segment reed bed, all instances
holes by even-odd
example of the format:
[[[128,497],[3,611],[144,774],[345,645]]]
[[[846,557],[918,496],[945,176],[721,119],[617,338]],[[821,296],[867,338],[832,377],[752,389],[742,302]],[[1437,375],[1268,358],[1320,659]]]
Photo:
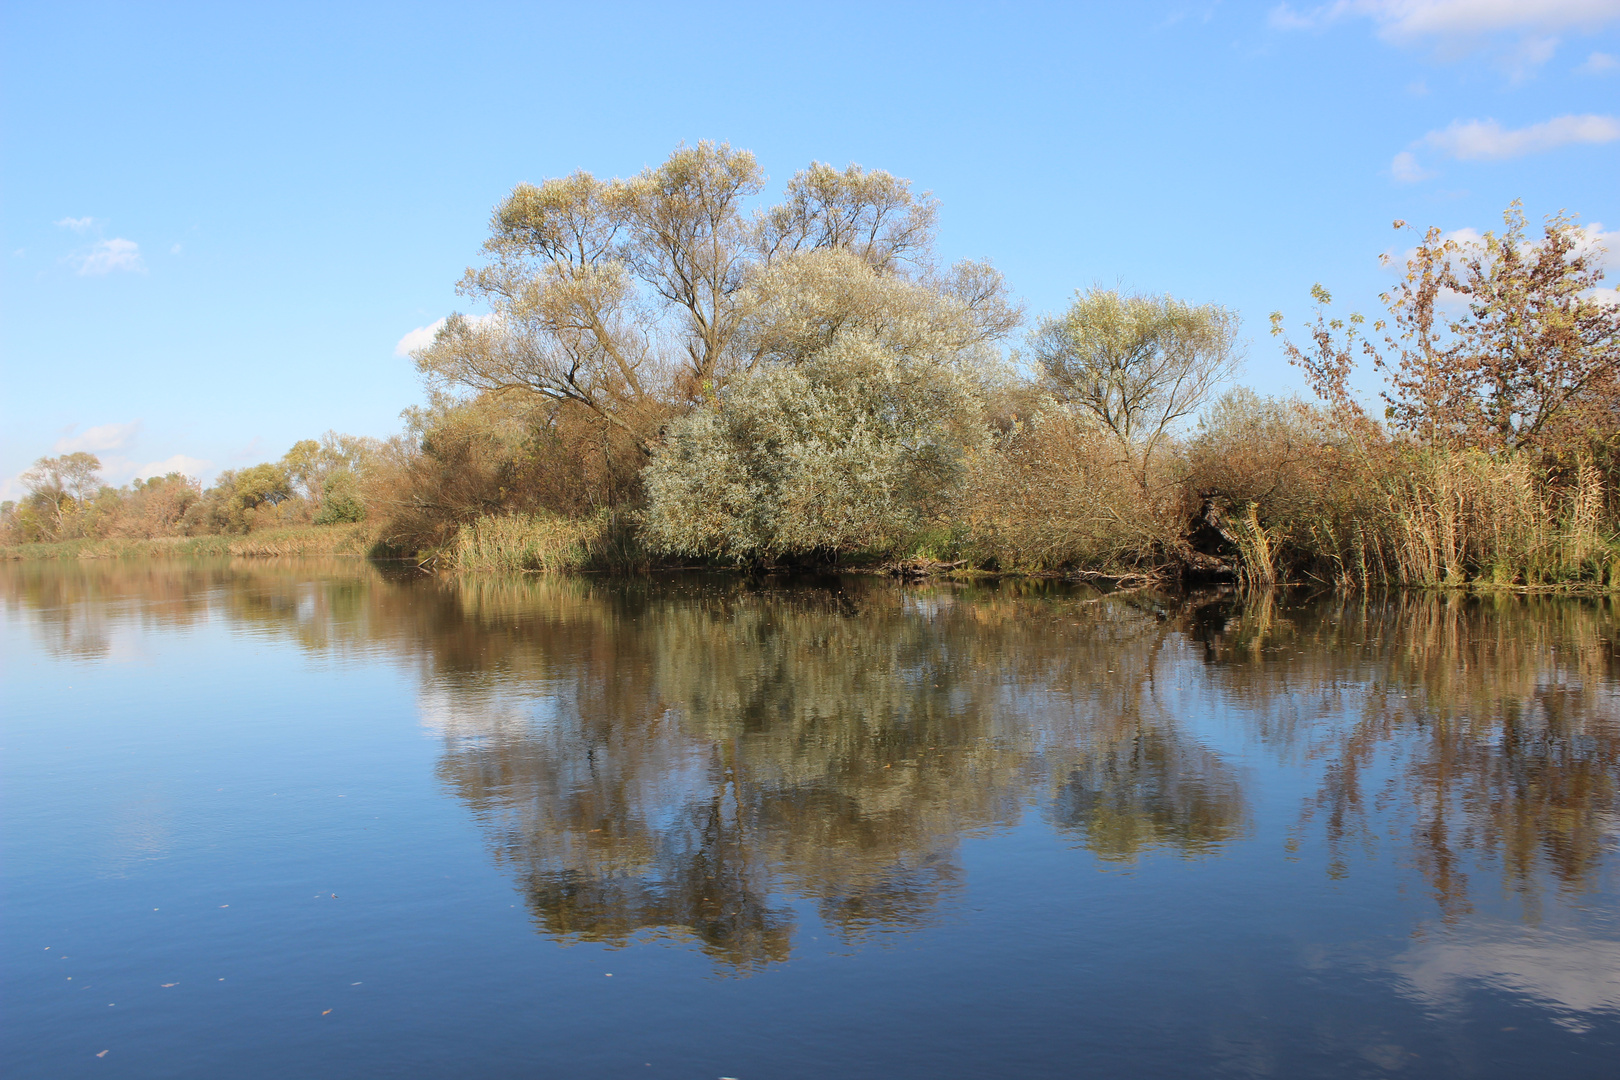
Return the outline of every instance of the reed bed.
[[[1314,564],[1338,585],[1396,584],[1419,587],[1523,587],[1597,586],[1620,587],[1620,529],[1605,512],[1609,485],[1600,469],[1586,461],[1555,477],[1531,455],[1491,455],[1480,452],[1429,450],[1403,452],[1378,473],[1366,476],[1356,515],[1322,513],[1311,521],[1278,523],[1269,535],[1287,537],[1297,562]],[[1244,551],[1246,565],[1258,554]],[[1256,520],[1250,528],[1264,531]]]
[[[461,526],[445,556],[450,568],[461,571],[502,572],[576,572],[598,570],[632,570],[645,568],[647,561],[633,532],[633,524],[614,514],[602,513],[586,518],[566,518],[553,514],[483,515]]]

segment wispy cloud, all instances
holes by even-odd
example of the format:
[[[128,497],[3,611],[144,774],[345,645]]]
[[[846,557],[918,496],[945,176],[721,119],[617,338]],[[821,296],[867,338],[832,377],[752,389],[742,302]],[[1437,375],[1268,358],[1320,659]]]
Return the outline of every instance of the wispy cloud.
[[[1282,30],[1309,30],[1318,29],[1328,21],[1326,18],[1319,18],[1313,13],[1296,11],[1288,3],[1282,3],[1271,9],[1268,15],[1268,22],[1274,28]]]
[[[193,478],[201,478],[211,465],[210,461],[181,454],[177,454],[161,461],[144,464],[134,471],[133,476],[139,478],[162,477],[174,471]]]
[[[1579,74],[1600,76],[1609,75],[1620,69],[1620,60],[1610,54],[1593,51],[1584,62],[1575,69]]]
[[[90,251],[74,257],[80,276],[98,276],[120,271],[144,273],[146,268],[140,252],[138,243],[124,238],[114,238],[97,241]]]
[[[264,438],[256,434],[243,448],[232,453],[231,460],[238,461],[262,460],[263,454]]]
[[[1500,65],[1514,82],[1523,81],[1554,56],[1559,43],[1558,37],[1533,35],[1521,38],[1517,43],[1503,51],[1500,56]]]
[[[1498,987],[1551,1006],[1557,1022],[1574,1030],[1585,1030],[1587,1020],[1610,1016],[1620,1008],[1620,943],[1592,937],[1542,935],[1519,926],[1494,926],[1481,922],[1465,936],[1435,941],[1416,941],[1390,963],[1400,980],[1397,990],[1436,1009],[1455,1009],[1480,987]]]
[[[400,357],[408,357],[415,351],[431,345],[439,330],[443,328],[447,320],[442,318],[429,325],[413,329],[400,338],[394,348],[394,355]],[[494,318],[493,314],[474,314],[462,316],[474,326],[480,325]]]
[[[412,329],[399,339],[393,350],[396,357],[409,357],[413,352],[431,345],[437,333],[443,326],[446,320],[441,319],[429,325]]]
[[[1577,227],[1573,254],[1587,257],[1590,265],[1606,271],[1620,252],[1620,232],[1606,230],[1601,222],[1593,222]],[[1399,277],[1417,254],[1417,246],[1411,246],[1402,251],[1388,249],[1380,257],[1385,272]],[[1467,248],[1479,245],[1485,236],[1480,230],[1470,226],[1441,233],[1440,239]],[[1438,305],[1446,311],[1461,312],[1466,305],[1466,297],[1448,288],[1443,288],[1437,298]],[[1586,295],[1605,303],[1620,304],[1620,289],[1596,287],[1587,291]],[[1540,245],[1533,227],[1528,238],[1532,246]]]
[[[1380,262],[1386,272],[1399,273],[1418,254],[1416,245],[1400,250],[1391,247],[1381,254]],[[1439,239],[1443,242],[1453,242],[1465,246],[1476,244],[1482,240],[1483,235],[1480,230],[1470,227],[1463,227],[1458,229],[1442,232]]]
[[[1195,21],[1206,24],[1213,20],[1219,6],[1219,0],[1211,2],[1181,4],[1172,9],[1158,25],[1157,29],[1165,29],[1184,22]]]
[[[1390,174],[1397,183],[1406,184],[1415,183],[1433,177],[1436,173],[1423,167],[1412,151],[1402,151],[1393,157],[1390,167]]]
[[[1578,229],[1580,235],[1575,247],[1575,253],[1587,256],[1600,267],[1608,267],[1620,252],[1620,231],[1606,230],[1601,222],[1593,222]],[[1614,292],[1613,288],[1601,291]]]
[[[1515,129],[1505,128],[1494,119],[1456,121],[1445,129],[1429,132],[1418,143],[1436,149],[1458,160],[1471,161],[1492,161],[1505,160],[1548,151],[1571,144],[1600,144],[1620,139],[1620,120],[1612,116],[1588,114],[1563,116]]]
[[[1284,30],[1319,30],[1349,19],[1367,19],[1375,24],[1379,37],[1395,45],[1431,43],[1443,59],[1455,59],[1487,48],[1498,53],[1501,65],[1515,78],[1522,78],[1552,57],[1560,42],[1560,34],[1570,31],[1592,32],[1620,20],[1620,0],[1340,0],[1297,10],[1285,2],[1272,9],[1268,18],[1273,27]]]
[[[0,501],[19,501],[28,493],[28,489],[22,482],[20,474],[10,476],[0,477]]]
[[[84,233],[96,225],[94,217],[86,216],[81,218],[65,217],[54,222],[56,226],[67,228],[77,233]]]
[[[1393,40],[1442,39],[1467,39],[1507,31],[1550,33],[1572,30],[1592,31],[1620,19],[1620,4],[1613,0],[1361,0],[1333,5],[1373,19],[1380,25],[1380,32]]]
[[[1506,31],[1554,32],[1574,29],[1592,31],[1620,19],[1620,3],[1615,0],[1339,0],[1300,11],[1283,2],[1269,12],[1272,25],[1285,29],[1316,29],[1350,18],[1368,18],[1377,24],[1381,37],[1402,43],[1426,38],[1446,39],[1473,38]]]
[[[140,420],[123,423],[110,423],[89,428],[77,435],[67,435],[56,442],[53,449],[58,454],[77,452],[105,452],[123,448],[133,440],[140,428]]]

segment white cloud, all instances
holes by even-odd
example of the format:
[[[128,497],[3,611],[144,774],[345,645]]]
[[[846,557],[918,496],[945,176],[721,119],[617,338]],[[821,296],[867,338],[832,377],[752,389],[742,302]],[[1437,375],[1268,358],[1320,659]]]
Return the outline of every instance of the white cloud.
[[[1620,232],[1606,230],[1600,222],[1593,222],[1584,226],[1576,226],[1577,238],[1572,253],[1588,256],[1595,267],[1606,270],[1620,250]],[[1384,272],[1397,277],[1402,275],[1418,251],[1414,245],[1401,252],[1389,249],[1381,256]],[[1471,226],[1441,233],[1441,241],[1452,241],[1465,248],[1475,247],[1483,241],[1483,233]],[[1465,297],[1446,287],[1437,296],[1438,307],[1450,313],[1461,313],[1466,305]],[[1585,294],[1603,302],[1620,305],[1620,289],[1599,287],[1588,290]],[[1535,222],[1530,222],[1527,230],[1529,244],[1537,245],[1540,234]]]
[[[128,445],[139,431],[140,420],[123,423],[111,423],[90,428],[75,436],[67,436],[57,441],[53,448],[55,453],[60,454],[84,451],[89,452],[103,452],[120,449]]]
[[[1384,272],[1393,277],[1401,277],[1417,253],[1417,246],[1412,246],[1399,253],[1390,249],[1380,256]],[[1465,297],[1451,288],[1442,288],[1437,295],[1436,302],[1440,310],[1453,314],[1460,314],[1465,306]],[[1479,230],[1468,227],[1441,233],[1441,242],[1451,241],[1465,247],[1479,243],[1483,237]]]
[[[1515,129],[1506,129],[1494,119],[1455,121],[1447,128],[1430,132],[1409,146],[1433,148],[1457,160],[1472,161],[1500,161],[1548,151],[1570,144],[1602,144],[1620,139],[1620,118],[1589,114],[1580,116],[1569,115]],[[1397,183],[1413,183],[1438,175],[1425,167],[1411,148],[1396,154],[1391,162],[1389,173]]]
[[[1599,266],[1605,266],[1616,254],[1620,254],[1620,231],[1607,230],[1601,222],[1592,222],[1583,226],[1576,226],[1577,239],[1572,254],[1592,256]],[[1480,243],[1483,239],[1482,231],[1469,226],[1441,233],[1441,241],[1453,241],[1460,245],[1468,246]],[[1384,258],[1388,266],[1402,266],[1416,254],[1417,248],[1413,246],[1398,254],[1393,250],[1386,252]],[[1530,243],[1536,243],[1541,232],[1533,220],[1526,229]]]
[[[1411,151],[1402,151],[1393,157],[1390,167],[1390,174],[1397,183],[1407,184],[1414,183],[1433,177],[1436,173],[1423,167]]]
[[[1401,273],[1418,252],[1415,245],[1398,252],[1393,249],[1386,250],[1380,257],[1382,264],[1387,272]],[[1453,241],[1461,245],[1472,245],[1482,240],[1482,234],[1479,230],[1469,227],[1440,233],[1441,242]]]
[[[1556,1021],[1582,1031],[1591,1016],[1620,1012],[1620,942],[1568,932],[1556,933],[1517,927],[1483,928],[1467,938],[1417,942],[1395,958],[1391,967],[1402,979],[1402,991],[1436,1009],[1454,1008],[1469,991],[1482,986],[1531,998],[1554,1008]]]
[[[1458,160],[1504,160],[1547,151],[1566,145],[1578,143],[1599,144],[1620,139],[1620,119],[1610,116],[1588,114],[1579,116],[1567,115],[1517,129],[1504,129],[1495,119],[1456,121],[1445,129],[1428,133],[1418,143],[1436,148]]]
[[[1593,51],[1585,61],[1575,69],[1579,73],[1589,75],[1606,75],[1620,69],[1620,60],[1610,54]]]
[[[67,228],[78,233],[84,233],[96,224],[94,217],[87,216],[80,218],[65,217],[54,222],[58,226]]]
[[[1553,57],[1557,50],[1558,38],[1554,36],[1528,36],[1519,40],[1517,44],[1505,51],[1500,62],[1514,82],[1523,80]]]
[[[1393,39],[1467,37],[1512,30],[1557,31],[1573,29],[1590,31],[1620,19],[1620,3],[1615,0],[1365,0],[1334,6],[1355,8],[1354,14],[1370,17],[1380,24],[1380,32]]]
[[[430,345],[438,331],[445,324],[445,319],[441,319],[429,325],[413,329],[401,337],[396,344],[393,351],[396,357],[408,357],[412,352]]]
[[[176,454],[164,460],[143,465],[134,471],[134,477],[141,478],[161,477],[172,472],[177,472],[195,479],[200,478],[212,463],[206,460],[192,457],[182,454]]]
[[[1507,31],[1531,31],[1594,30],[1620,19],[1620,0],[1338,0],[1304,11],[1295,11],[1287,2],[1271,10],[1270,23],[1282,29],[1317,29],[1348,18],[1367,18],[1378,24],[1380,36],[1402,42],[1425,38],[1451,39],[1470,38]]]
[[[1599,221],[1578,228],[1579,237],[1574,248],[1574,254],[1589,256],[1597,266],[1607,268],[1615,257],[1620,254],[1620,231],[1606,230]],[[1615,290],[1609,289],[1600,291],[1611,292]]]
[[[429,325],[413,329],[400,338],[394,348],[394,355],[400,357],[409,357],[414,351],[431,345],[437,333],[445,325],[446,319],[442,318]],[[476,326],[495,318],[493,314],[475,314],[462,316],[470,323]]]
[[[175,255],[181,254],[182,250],[182,245],[179,243],[174,243],[170,249],[170,254]]]
[[[124,238],[97,241],[90,252],[76,256],[79,275],[98,276],[117,271],[145,272],[146,268],[141,256],[138,243]]]
[[[1559,43],[1558,34],[1569,30],[1590,32],[1620,20],[1620,0],[1340,0],[1299,11],[1284,3],[1271,10],[1269,20],[1272,26],[1284,30],[1319,30],[1346,19],[1368,19],[1376,25],[1379,37],[1398,46],[1431,41],[1443,59],[1454,59],[1494,45],[1503,52],[1501,63],[1516,80],[1551,58]]]

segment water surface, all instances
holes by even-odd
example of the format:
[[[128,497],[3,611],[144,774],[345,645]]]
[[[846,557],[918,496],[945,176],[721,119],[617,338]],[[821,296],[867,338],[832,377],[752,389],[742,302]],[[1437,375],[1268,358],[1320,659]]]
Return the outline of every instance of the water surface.
[[[879,580],[436,578],[339,561],[0,565],[4,1058],[9,1077],[671,1077],[1614,1076],[1620,1073],[1620,904],[1615,869],[1620,803],[1620,649],[1615,606],[1603,599],[1113,595],[1047,584],[901,585]]]

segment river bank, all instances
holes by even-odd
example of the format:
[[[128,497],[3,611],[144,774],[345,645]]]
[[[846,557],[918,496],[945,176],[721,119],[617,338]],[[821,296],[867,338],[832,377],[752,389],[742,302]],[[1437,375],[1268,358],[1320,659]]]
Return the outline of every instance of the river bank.
[[[1080,568],[1010,568],[980,565],[969,559],[942,560],[916,554],[900,557],[871,554],[815,565],[801,562],[739,567],[656,558],[629,539],[623,528],[605,520],[520,522],[515,514],[502,520],[484,518],[462,529],[455,542],[438,551],[414,555],[395,552],[363,523],[292,526],[237,535],[143,538],[90,538],[0,547],[0,561],[94,561],[329,556],[409,561],[428,573],[449,576],[581,574],[617,577],[681,571],[710,570],[776,574],[815,570],[916,581],[928,580],[966,582],[1016,579],[1077,582],[1115,590],[1158,588],[1178,590],[1200,586],[1242,584],[1236,567],[1217,577],[1208,566],[1190,569],[1175,563],[1127,571]],[[1531,583],[1480,579],[1447,581],[1417,590],[1485,595],[1522,594],[1603,595],[1620,593],[1620,581],[1575,580]],[[1331,586],[1328,582],[1278,582],[1293,587]]]
[[[363,524],[292,526],[237,535],[176,536],[148,538],[82,538],[64,541],[0,546],[0,560],[78,560],[223,557],[265,557],[320,555],[366,556],[375,549],[376,540]]]

